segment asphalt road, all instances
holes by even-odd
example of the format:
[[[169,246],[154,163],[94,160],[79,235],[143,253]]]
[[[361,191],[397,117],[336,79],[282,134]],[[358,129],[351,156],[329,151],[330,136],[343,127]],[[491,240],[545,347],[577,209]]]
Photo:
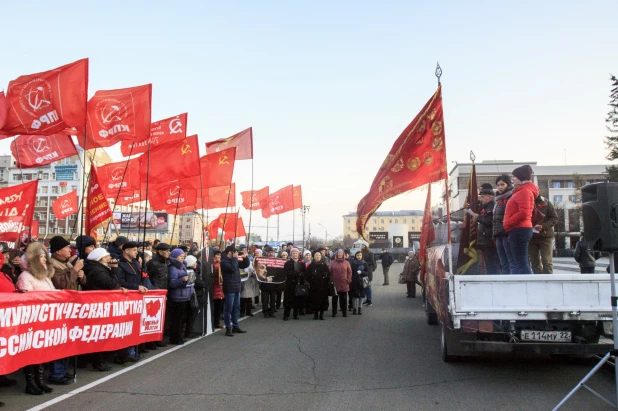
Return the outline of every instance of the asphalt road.
[[[396,285],[397,268],[392,267],[390,287],[381,286],[381,274],[377,273],[374,283],[374,305],[363,310],[363,315],[332,318],[329,313],[325,321],[314,321],[308,316],[283,322],[281,309],[276,319],[264,319],[260,314],[240,323],[249,333],[229,338],[218,332],[48,407],[52,410],[219,410],[383,410],[550,410],[592,368],[591,360],[562,363],[545,357],[527,358],[474,358],[455,363],[443,363],[440,356],[439,328],[426,324],[420,298],[405,299],[405,285]],[[21,394],[22,386],[2,390],[0,399],[8,404],[5,409],[25,409],[44,402],[110,373],[82,372],[77,384],[56,389],[54,393],[38,397]],[[583,389],[562,409],[567,410],[601,410],[609,408]],[[613,374],[605,370],[592,379],[590,385],[606,395],[613,395]],[[123,366],[115,366],[114,371],[122,370]]]

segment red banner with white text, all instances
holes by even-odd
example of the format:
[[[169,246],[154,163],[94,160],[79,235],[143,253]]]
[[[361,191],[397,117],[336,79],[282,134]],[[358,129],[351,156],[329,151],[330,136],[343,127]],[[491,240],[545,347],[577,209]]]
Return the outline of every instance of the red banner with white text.
[[[32,221],[38,184],[38,180],[1,189],[0,190],[0,241],[12,242],[17,240],[25,227],[29,227]]]
[[[152,290],[145,294],[134,291],[96,291],[80,292],[63,290],[54,292],[3,293],[0,303],[0,375],[5,375],[31,364],[40,364],[63,358],[94,352],[113,351],[147,342],[162,340],[165,317],[166,290]]]

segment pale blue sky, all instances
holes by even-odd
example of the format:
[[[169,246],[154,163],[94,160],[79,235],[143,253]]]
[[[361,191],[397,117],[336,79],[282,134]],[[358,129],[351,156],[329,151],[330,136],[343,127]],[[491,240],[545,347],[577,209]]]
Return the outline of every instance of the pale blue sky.
[[[161,1],[0,1],[4,38],[0,51],[0,87],[19,75],[50,69],[84,57],[90,57],[90,96],[98,89],[113,89],[153,82],[153,120],[189,111],[189,134],[199,133],[201,143],[230,135],[252,125],[254,129],[255,189],[269,184],[273,191],[291,183],[303,185],[305,203],[311,205],[312,233],[324,237],[323,224],[332,235],[342,234],[342,214],[355,210],[392,143],[436,89],[435,64],[439,60],[444,71],[443,88],[448,161],[466,161],[471,148],[479,159],[505,159],[538,161],[540,165],[564,164],[564,149],[570,164],[605,164],[603,139],[611,73],[618,74],[616,1],[542,1],[494,2],[338,1],[241,1],[233,2]],[[386,202],[382,210],[424,208],[424,192],[414,192]],[[235,177],[239,191],[250,189],[250,161],[237,162]],[[292,237],[292,215],[281,215],[280,239]],[[253,226],[266,223],[254,213]],[[0,152],[8,152],[8,141],[1,141]],[[120,160],[119,149],[109,152]],[[300,216],[295,229],[299,239]],[[241,212],[248,223],[248,211]]]

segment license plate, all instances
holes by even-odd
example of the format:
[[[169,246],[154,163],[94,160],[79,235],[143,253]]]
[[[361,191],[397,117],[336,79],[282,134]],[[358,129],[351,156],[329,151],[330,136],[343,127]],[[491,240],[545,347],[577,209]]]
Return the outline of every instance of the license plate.
[[[530,341],[553,342],[565,342],[569,343],[572,341],[571,332],[569,331],[544,331],[522,330],[521,333],[521,341]]]

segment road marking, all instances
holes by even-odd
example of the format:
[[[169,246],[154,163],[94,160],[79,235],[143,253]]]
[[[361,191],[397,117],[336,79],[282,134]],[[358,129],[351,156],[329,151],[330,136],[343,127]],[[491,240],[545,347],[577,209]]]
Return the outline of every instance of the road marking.
[[[126,368],[113,373],[98,380],[92,382],[46,402],[29,409],[28,411],[36,411],[44,409],[74,396],[106,382],[116,377],[140,367],[166,355],[176,351],[196,342],[208,337],[218,332],[223,329],[216,329],[210,334],[187,341],[184,345],[179,345],[159,354],[155,355],[152,357],[139,362]],[[240,322],[252,317],[244,317],[237,320]],[[263,311],[259,310],[253,313],[256,314]]]

